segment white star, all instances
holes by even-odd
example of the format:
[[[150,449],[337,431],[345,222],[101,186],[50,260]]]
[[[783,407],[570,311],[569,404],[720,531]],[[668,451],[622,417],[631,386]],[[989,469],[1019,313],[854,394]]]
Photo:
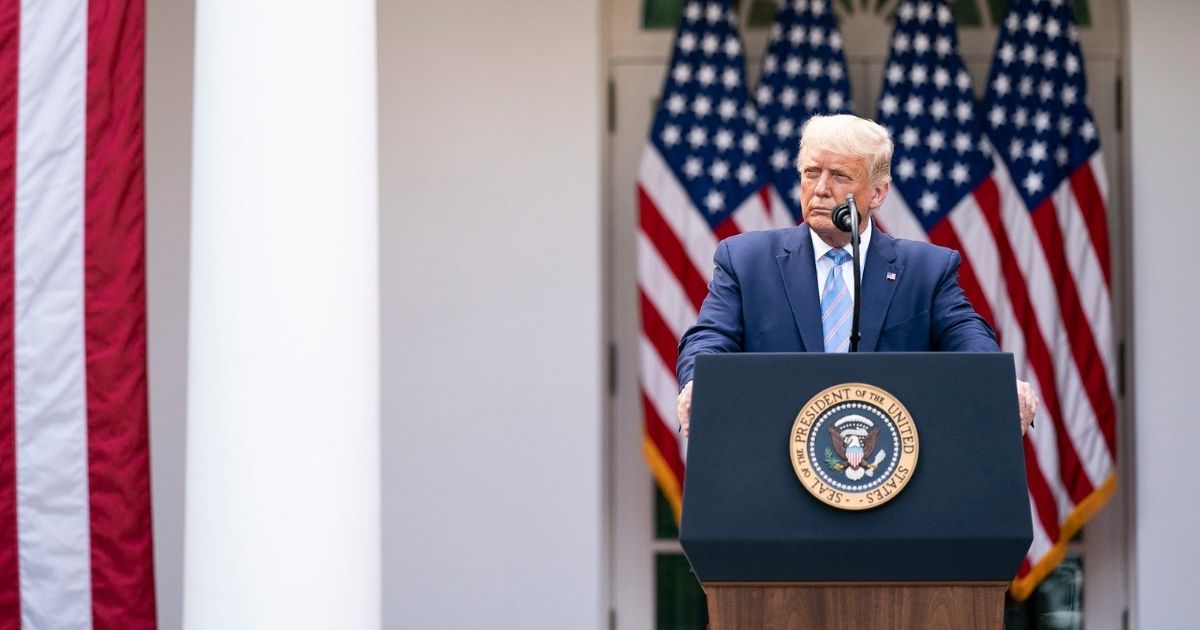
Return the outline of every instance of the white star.
[[[759,138],[756,134],[748,132],[744,134],[741,143],[741,148],[744,153],[755,153],[759,147]]]
[[[1073,75],[1079,71],[1079,59],[1074,55],[1072,54],[1067,56],[1064,66],[1068,74]]]
[[[789,86],[783,90],[779,98],[779,102],[786,108],[791,108],[796,103],[798,96],[795,88]]]
[[[905,147],[910,148],[916,146],[919,141],[919,134],[915,128],[911,127],[907,127],[901,135],[901,141]]]
[[[794,56],[790,56],[785,63],[785,71],[789,77],[795,77],[800,72],[802,65],[799,59]]]
[[[692,109],[693,113],[699,118],[702,118],[711,113],[711,102],[709,98],[704,96],[700,96],[693,102]]]
[[[722,7],[717,3],[713,2],[708,4],[705,14],[706,20],[713,25],[722,20],[724,16],[723,14]]]
[[[1069,159],[1069,152],[1065,146],[1061,146],[1056,149],[1055,154],[1056,163],[1060,166],[1064,166],[1068,163]]]
[[[1009,13],[1007,18],[1005,22],[1005,28],[1010,31],[1015,31],[1020,25],[1019,21],[1019,17],[1014,13]]]
[[[935,71],[933,81],[935,85],[938,89],[943,89],[950,83],[950,77],[948,72],[943,67],[938,67]]]
[[[814,15],[819,16],[824,13],[824,5],[819,2],[811,5],[811,10]]]
[[[806,90],[804,102],[806,108],[810,110],[814,109],[819,105],[820,99],[820,93],[815,89]]]
[[[918,202],[918,205],[922,210],[925,215],[931,214],[937,210],[938,203],[937,196],[930,191],[925,191],[921,196]]]
[[[1005,43],[1001,48],[998,55],[1004,65],[1009,65],[1015,58],[1015,51],[1013,45],[1010,43]]]
[[[709,34],[705,35],[701,43],[701,49],[706,56],[711,56],[716,52],[719,46],[719,41],[716,35],[710,32]]]
[[[666,125],[663,130],[660,138],[664,145],[671,147],[675,145],[680,139],[680,131],[678,127],[674,125]]]
[[[1072,124],[1070,117],[1063,117],[1059,119],[1058,127],[1059,135],[1066,136],[1070,134]]]
[[[956,77],[956,85],[960,90],[965,92],[971,89],[971,81],[968,73],[964,70],[960,70]]]
[[[689,132],[687,138],[689,143],[694,149],[698,149],[707,143],[707,133],[705,129],[699,126],[693,126]]]
[[[721,119],[728,121],[736,115],[737,111],[736,104],[730,99],[723,99],[718,106],[718,112]]]
[[[804,40],[806,35],[804,27],[800,26],[794,26],[789,32],[789,39],[792,44],[797,45],[801,44]]]
[[[806,73],[810,79],[814,79],[821,76],[823,69],[822,62],[818,59],[814,58],[807,63]]]
[[[709,170],[710,176],[714,181],[719,182],[723,181],[729,176],[729,168],[727,163],[722,160],[715,160]]]
[[[955,115],[959,122],[964,123],[968,122],[973,117],[973,107],[968,101],[960,101],[955,108]]]
[[[704,202],[709,211],[714,214],[718,212],[724,208],[724,196],[719,192],[715,190],[711,190],[705,198]]]
[[[750,164],[742,162],[737,171],[737,179],[742,185],[746,185],[753,181],[756,173],[754,168]]]
[[[897,63],[893,63],[889,65],[887,72],[887,81],[891,84],[896,84],[903,80],[904,76],[903,68]]]
[[[1039,97],[1044,101],[1052,98],[1054,91],[1053,84],[1048,80],[1043,80],[1039,86]]]
[[[909,158],[903,158],[897,166],[897,176],[902,180],[907,180],[915,174],[915,164],[913,160]]]
[[[695,22],[701,15],[702,8],[698,2],[690,2],[685,9],[684,13],[685,19],[690,22]]]
[[[772,165],[775,170],[784,170],[788,165],[789,161],[787,152],[781,149],[778,149],[772,153],[770,160]]]
[[[703,167],[701,160],[693,156],[687,159],[684,166],[685,175],[690,179],[693,179],[701,174]]]
[[[1092,121],[1089,120],[1084,122],[1080,129],[1080,135],[1086,140],[1090,142],[1096,137],[1096,129]]]
[[[913,67],[910,73],[910,81],[916,86],[922,86],[926,81],[928,76],[926,67],[918,64]]]
[[[913,40],[913,49],[919,54],[924,54],[929,50],[930,44],[929,37],[923,33],[918,33]]]
[[[928,21],[932,17],[932,6],[927,2],[922,2],[918,5],[917,14],[918,20],[923,23]]]
[[[1068,37],[1071,42],[1076,43],[1078,42],[1078,30],[1075,24],[1069,24],[1068,29]]]
[[[1044,133],[1050,126],[1050,115],[1045,111],[1038,110],[1034,117],[1034,127],[1038,133]]]
[[[944,5],[940,5],[938,8],[938,14],[937,18],[939,23],[944,26],[950,23],[952,15],[949,9]]]
[[[1008,80],[1008,74],[996,74],[996,78],[991,83],[991,89],[996,90],[996,94],[1003,96],[1008,94],[1009,85]]]
[[[685,54],[690,53],[695,49],[696,43],[696,38],[694,34],[690,32],[686,32],[680,36],[678,44],[679,49]]]
[[[931,151],[936,152],[942,150],[945,146],[945,136],[943,132],[937,130],[933,130],[928,135],[926,139],[926,143],[931,150]]]
[[[1022,141],[1019,139],[1014,139],[1010,145],[1009,154],[1011,159],[1015,161],[1021,159],[1024,153],[1024,147]]]
[[[1022,61],[1027,65],[1030,65],[1034,63],[1037,57],[1036,50],[1032,44],[1026,44],[1023,48],[1021,54]]]
[[[1019,129],[1024,128],[1027,123],[1027,112],[1024,107],[1016,109],[1013,121],[1015,127]]]
[[[1064,104],[1069,106],[1074,105],[1077,99],[1077,91],[1075,87],[1071,86],[1065,86],[1061,93],[1061,98]]]
[[[1036,140],[1029,148],[1028,155],[1031,161],[1035,164],[1039,163],[1047,158],[1047,149],[1045,143]]]
[[[826,74],[833,81],[839,81],[843,76],[844,71],[842,65],[837,62],[832,62],[826,70]]]
[[[897,33],[893,40],[893,49],[899,52],[907,52],[910,45],[910,39],[905,33]]]
[[[960,154],[965,153],[972,148],[972,144],[969,134],[962,132],[958,132],[955,137],[954,142],[954,149]]]
[[[778,41],[782,36],[782,30],[778,22],[774,23],[770,30],[769,41],[774,42]]]
[[[905,110],[909,117],[914,117],[914,118],[920,115],[924,110],[924,105],[921,99],[914,94],[907,99],[905,106]]]
[[[740,84],[740,76],[736,69],[732,68],[726,68],[722,74],[722,82],[727,90],[731,90]]]
[[[1050,40],[1056,39],[1061,33],[1061,28],[1059,22],[1052,18],[1046,21],[1044,32],[1045,32]]]
[[[886,116],[891,116],[898,110],[898,102],[895,96],[889,93],[890,94],[885,94],[881,100],[880,107],[881,112]]]
[[[1022,180],[1022,184],[1026,190],[1028,195],[1032,195],[1041,191],[1043,184],[1043,177],[1040,173],[1031,170],[1026,177]]]
[[[1006,122],[1006,116],[1004,108],[999,105],[995,105],[990,112],[988,117],[992,127],[998,127],[1003,126]]]
[[[824,42],[825,36],[823,31],[819,28],[813,28],[809,33],[809,43],[814,47],[819,47]]]
[[[1041,27],[1041,19],[1039,15],[1035,13],[1030,13],[1025,20],[1025,28],[1030,35],[1037,33]]]
[[[775,128],[775,132],[778,137],[782,139],[785,139],[791,136],[794,128],[794,124],[790,118],[784,117],[777,122]]]
[[[834,31],[829,37],[829,45],[832,50],[837,51],[841,50],[842,46],[842,39],[839,32]]]
[[[952,44],[950,38],[945,36],[939,36],[937,39],[936,48],[937,54],[942,57],[944,57],[952,52]]]
[[[729,130],[721,128],[714,138],[714,144],[719,151],[723,152],[729,149],[733,143],[733,135]]]
[[[686,109],[686,100],[681,94],[672,94],[667,101],[667,110],[673,115],[679,115]]]
[[[904,22],[913,19],[914,15],[914,6],[910,3],[902,3],[898,11],[899,22]]]
[[[831,111],[835,112],[841,110],[844,104],[844,95],[839,91],[831,91],[827,97],[827,108]]]
[[[927,162],[922,170],[922,173],[929,184],[942,178],[942,170],[941,163],[935,160],[931,160]]]
[[[933,118],[940,121],[942,119],[948,114],[948,106],[944,99],[935,99],[930,109],[930,113]]]
[[[756,98],[759,105],[764,107],[770,104],[773,99],[773,95],[771,87],[768,85],[760,85],[756,92]]]
[[[798,183],[792,187],[789,195],[794,203],[799,204],[801,201],[803,193],[801,185]]]
[[[1054,51],[1048,49],[1043,53],[1041,62],[1044,67],[1048,70],[1054,69],[1057,65],[1058,59]]]
[[[731,58],[738,56],[741,51],[741,46],[738,40],[732,36],[726,39],[724,46],[724,53]]]
[[[969,180],[969,170],[965,165],[957,161],[952,168],[951,175],[952,180],[958,185],[963,185]]]
[[[1031,76],[1024,76],[1019,83],[1019,93],[1024,97],[1028,97],[1032,93],[1033,83]]]
[[[682,84],[686,83],[690,80],[692,71],[690,66],[686,63],[680,62],[674,68],[672,72],[672,78],[678,83]]]
[[[777,59],[774,54],[769,54],[764,60],[764,64],[763,73],[764,77],[774,74],[777,69]]]
[[[716,79],[716,73],[714,68],[709,65],[701,65],[697,79],[700,84],[706,87],[710,85]]]

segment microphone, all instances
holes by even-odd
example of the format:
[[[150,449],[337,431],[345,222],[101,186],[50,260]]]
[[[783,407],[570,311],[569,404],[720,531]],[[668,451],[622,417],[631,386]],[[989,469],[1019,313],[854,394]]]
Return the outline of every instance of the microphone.
[[[859,230],[860,223],[863,219],[860,215],[853,194],[847,194],[846,201],[833,209],[831,218],[835,226],[842,231],[850,233],[854,290],[854,299],[849,352],[857,352],[860,335],[860,325],[862,294],[861,289],[860,235]]]

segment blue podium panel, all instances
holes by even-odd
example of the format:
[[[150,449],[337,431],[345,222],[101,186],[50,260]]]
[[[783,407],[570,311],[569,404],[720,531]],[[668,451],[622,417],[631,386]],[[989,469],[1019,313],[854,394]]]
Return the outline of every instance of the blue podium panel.
[[[702,582],[1003,581],[1012,580],[1033,536],[1011,354],[962,353],[770,354],[703,355],[697,359],[680,541],[697,575]],[[919,437],[918,459],[905,487],[881,506],[851,512],[825,504],[805,489],[792,465],[793,427],[801,410],[819,392],[844,383],[862,383],[884,390],[905,406]]]

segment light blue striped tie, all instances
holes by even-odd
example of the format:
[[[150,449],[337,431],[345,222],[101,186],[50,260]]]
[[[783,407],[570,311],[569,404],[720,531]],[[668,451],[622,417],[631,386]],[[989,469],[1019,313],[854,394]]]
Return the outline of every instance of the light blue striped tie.
[[[824,347],[826,352],[848,352],[853,301],[841,273],[841,265],[852,258],[845,250],[838,248],[829,250],[825,255],[833,260],[834,265],[827,277],[821,299],[822,325],[824,337]]]

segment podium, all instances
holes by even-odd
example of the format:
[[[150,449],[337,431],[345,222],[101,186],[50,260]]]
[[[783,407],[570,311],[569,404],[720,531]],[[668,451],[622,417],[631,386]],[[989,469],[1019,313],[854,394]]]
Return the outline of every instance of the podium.
[[[977,353],[754,354],[705,355],[697,358],[680,543],[707,595],[711,630],[903,628],[1003,628],[1004,594],[1033,538],[1012,355]],[[873,423],[851,416],[837,396],[814,402],[816,394],[853,385],[853,413],[875,418],[896,449],[908,444],[901,422],[891,425],[880,420],[889,410],[872,407],[883,399],[870,393],[858,403],[858,393],[882,391],[901,404],[916,433],[917,460],[899,490],[878,486],[869,496],[888,499],[866,503],[841,489],[881,482],[892,458],[876,454],[878,468],[867,468],[868,462],[846,463],[827,447],[805,449],[798,437],[808,428],[814,440],[831,431],[836,413],[845,418],[839,426],[847,444],[875,446],[865,430],[844,428],[861,421],[874,432]],[[859,481],[834,480],[828,470],[803,481],[796,459],[809,452],[819,459],[857,470]],[[828,504],[805,487],[830,491]],[[864,470],[880,474],[876,482],[863,475]]]

